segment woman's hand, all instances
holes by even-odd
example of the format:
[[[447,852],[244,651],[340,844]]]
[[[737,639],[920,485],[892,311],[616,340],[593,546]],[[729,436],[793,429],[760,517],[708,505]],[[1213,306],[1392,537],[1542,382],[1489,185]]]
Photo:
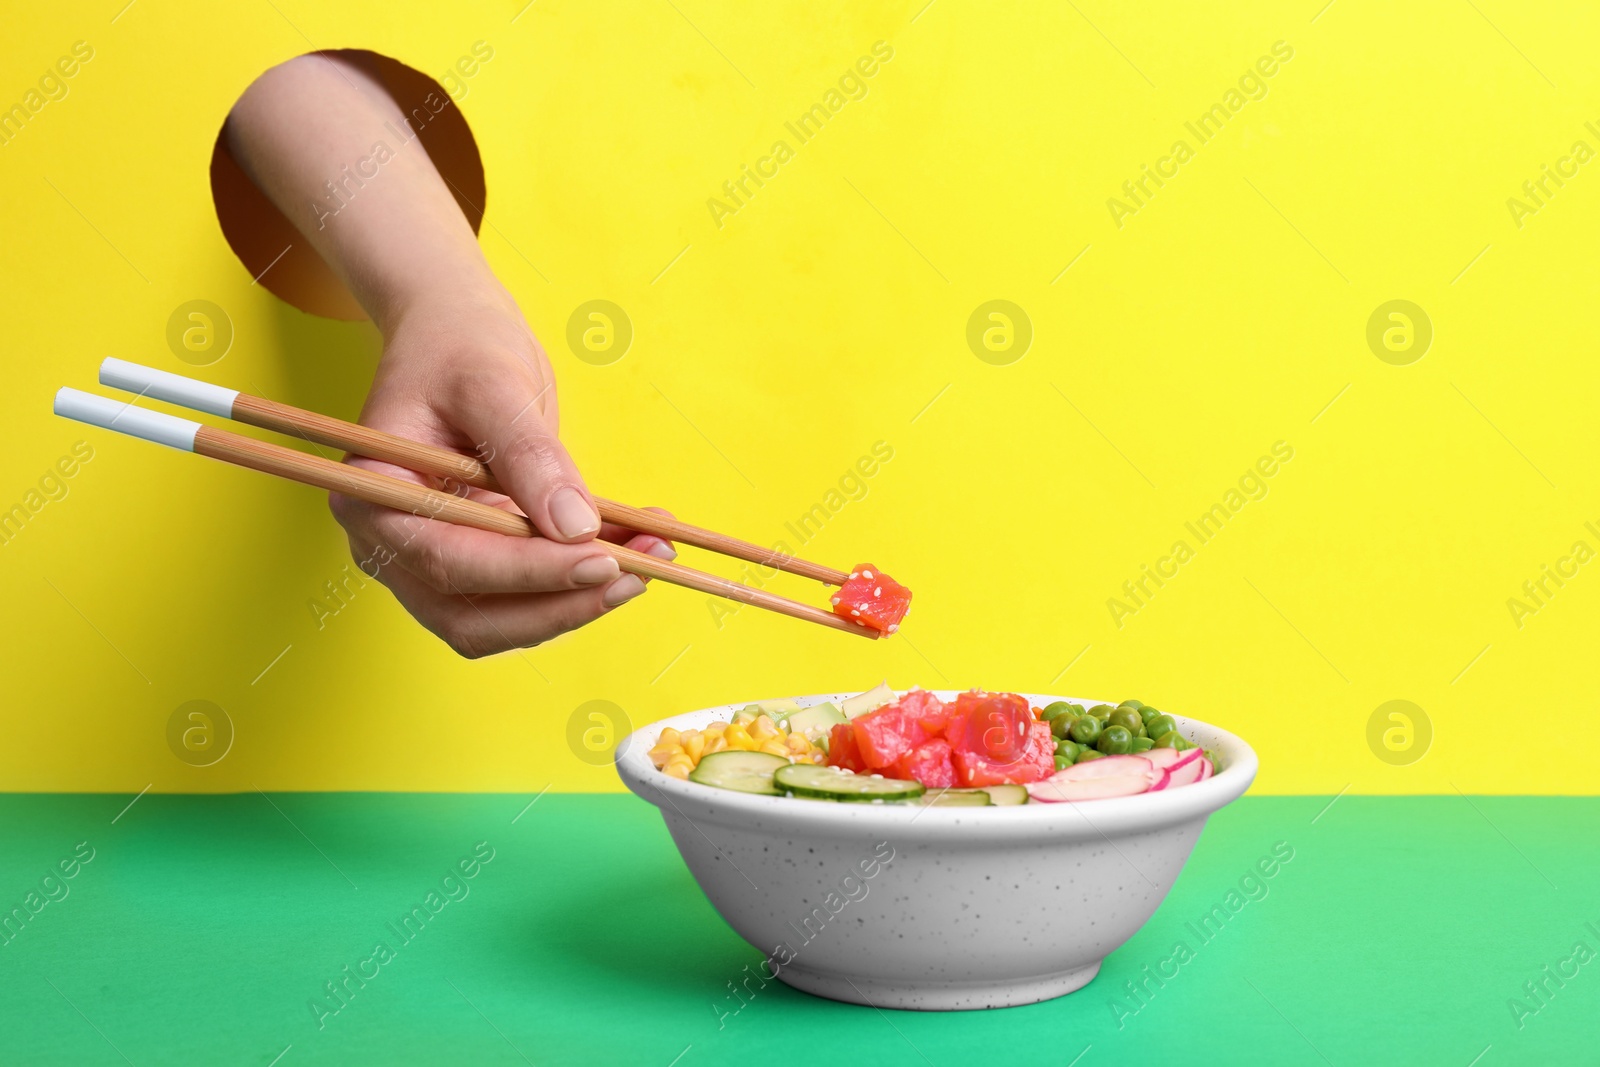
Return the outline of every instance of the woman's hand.
[[[384,351],[361,422],[397,435],[474,454],[489,465],[508,497],[471,489],[471,497],[527,515],[543,537],[526,539],[494,534],[334,496],[330,503],[364,572],[382,581],[414,617],[463,656],[477,657],[537,643],[586,623],[646,590],[642,579],[622,573],[595,536],[671,560],[676,552],[662,539],[602,525],[582,479],[559,438],[552,369],[514,301],[489,269],[471,227],[418,139],[396,140],[408,120],[360,54],[332,53],[298,57],[266,72],[240,97],[225,128],[228,149],[246,172],[348,286],[384,336]],[[320,208],[331,177],[381,144],[392,149],[379,173],[367,179],[333,216]],[[420,483],[424,476],[378,461],[356,458],[352,463]]]
[[[400,436],[474,454],[487,463],[510,496],[432,483],[529,516],[543,537],[526,540],[453,525],[334,495],[330,503],[366,573],[386,584],[411,614],[463,656],[472,658],[538,643],[587,623],[646,590],[640,577],[622,574],[595,535],[671,560],[677,554],[664,540],[602,525],[573,461],[558,439],[556,396],[550,364],[507,294],[464,294],[406,310],[395,319],[361,422]],[[411,481],[428,482],[424,476],[376,460],[353,458],[349,462]]]

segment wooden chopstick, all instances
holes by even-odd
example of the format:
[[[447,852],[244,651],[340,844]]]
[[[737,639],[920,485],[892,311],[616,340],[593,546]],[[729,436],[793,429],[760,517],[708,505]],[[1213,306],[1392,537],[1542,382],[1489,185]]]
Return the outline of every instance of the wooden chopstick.
[[[61,389],[54,408],[58,414],[251,469],[417,515],[512,536],[533,537],[540,536],[527,517],[407,481],[157,412],[71,389]],[[593,543],[613,555],[623,571],[681,586],[874,640],[879,632],[848,621],[828,611],[598,539]]]
[[[216,414],[259,427],[494,492],[504,493],[488,467],[477,458],[271,400],[110,358],[101,365],[101,383]],[[840,587],[849,578],[846,573],[653,512],[599,497],[594,498],[601,517],[608,522]]]

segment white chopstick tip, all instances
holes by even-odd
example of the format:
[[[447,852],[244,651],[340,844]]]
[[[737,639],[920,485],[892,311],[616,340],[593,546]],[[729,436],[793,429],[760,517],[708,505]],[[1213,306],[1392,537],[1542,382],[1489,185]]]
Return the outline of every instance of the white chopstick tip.
[[[101,384],[230,419],[238,391],[108,356],[100,365],[99,380]]]
[[[194,451],[194,441],[201,424],[163,413],[135,407],[129,402],[116,400],[64,386],[55,395],[53,410],[56,415],[102,428],[118,431],[141,439],[186,451]]]
[[[106,399],[69,387],[61,387],[55,394],[53,404],[53,413],[60,416],[86,422],[92,421],[87,413],[98,408],[94,402]]]

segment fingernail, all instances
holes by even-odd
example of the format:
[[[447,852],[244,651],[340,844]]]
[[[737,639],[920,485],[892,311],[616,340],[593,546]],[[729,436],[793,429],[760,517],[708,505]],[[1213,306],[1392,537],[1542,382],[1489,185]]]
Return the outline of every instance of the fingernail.
[[[557,491],[551,499],[549,506],[551,518],[558,531],[565,537],[576,538],[597,531],[600,525],[599,517],[582,495],[575,489],[566,487]]]
[[[671,561],[677,558],[678,553],[670,544],[664,541],[657,540],[645,551],[649,554],[665,561]]]
[[[572,569],[570,577],[575,584],[588,586],[608,582],[618,577],[619,569],[615,559],[608,555],[597,555],[579,561]]]
[[[625,574],[610,585],[605,591],[602,598],[604,605],[609,608],[613,608],[644,593],[646,589],[645,583],[635,575]]]

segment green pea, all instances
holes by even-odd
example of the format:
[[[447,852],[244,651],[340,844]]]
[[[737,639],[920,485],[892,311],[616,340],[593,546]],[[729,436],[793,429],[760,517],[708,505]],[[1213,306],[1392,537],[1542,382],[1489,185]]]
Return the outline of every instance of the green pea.
[[[1104,754],[1092,748],[1086,748],[1079,753],[1074,762],[1080,764],[1095,759],[1103,758]]]
[[[1114,706],[1107,704],[1099,704],[1089,708],[1089,713],[1097,718],[1104,719],[1108,718],[1112,712],[1116,710]]]
[[[1168,733],[1176,730],[1176,723],[1172,716],[1164,714],[1159,714],[1145,724],[1147,736],[1158,739]]]
[[[1147,737],[1135,737],[1132,743],[1131,752],[1136,754],[1148,751],[1154,747],[1154,741]]]
[[[1082,747],[1069,740],[1062,740],[1057,742],[1054,751],[1057,756],[1065,756],[1071,759],[1075,758]]]
[[[1145,706],[1141,701],[1134,699],[1128,699],[1130,700],[1125,700],[1118,706],[1123,707],[1132,708],[1136,710],[1140,709]]]
[[[1090,746],[1095,743],[1101,732],[1101,722],[1090,714],[1073,720],[1067,733],[1071,740],[1085,746]]]
[[[1108,755],[1119,754],[1126,754],[1131,751],[1133,737],[1130,731],[1125,727],[1117,725],[1110,725],[1102,732],[1095,746],[1102,752]]]
[[[1073,765],[1074,759],[1071,757],[1058,754],[1053,757],[1055,769],[1059,771]]]
[[[1136,736],[1145,732],[1143,721],[1136,710],[1128,708],[1120,708],[1111,713],[1109,720],[1110,724],[1124,727],[1132,734]]]
[[[1062,715],[1070,714],[1076,710],[1075,705],[1064,701],[1058,701],[1050,704],[1044,708],[1041,714],[1041,720],[1053,720]]]
[[[1186,750],[1196,747],[1194,743],[1189,741],[1182,736],[1180,732],[1175,729],[1169,731],[1155,740],[1155,747],[1164,748],[1172,748],[1176,750]]]
[[[1142,706],[1139,711],[1142,720],[1147,724],[1154,718],[1162,714],[1157,708],[1146,706]]]
[[[1051,720],[1050,725],[1053,736],[1059,740],[1067,737],[1070,726],[1079,717],[1069,714],[1062,714]]]

